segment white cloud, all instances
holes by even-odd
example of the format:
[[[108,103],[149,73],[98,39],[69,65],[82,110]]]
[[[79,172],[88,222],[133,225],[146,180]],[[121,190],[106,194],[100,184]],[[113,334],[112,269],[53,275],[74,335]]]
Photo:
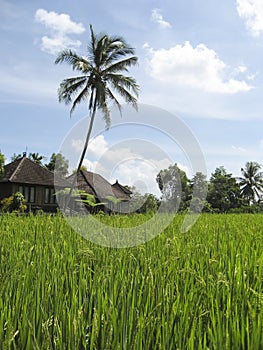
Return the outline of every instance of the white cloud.
[[[231,146],[232,152],[233,150],[235,154],[242,154],[247,152],[248,151],[244,148],[239,146],[235,146],[233,145]]]
[[[152,193],[156,195],[161,195],[156,181],[156,177],[159,171],[168,167],[172,163],[167,159],[163,159],[159,161],[153,160],[148,160],[136,158],[134,154],[134,159],[128,159],[117,166],[114,170],[111,175],[111,181],[114,182],[117,178],[122,184],[136,187],[141,193]]]
[[[258,36],[259,35],[263,32],[263,1],[261,0],[236,0],[237,6],[237,10],[239,15],[245,22],[247,28],[251,31],[252,35]]]
[[[169,28],[171,28],[171,24],[163,19],[163,17],[160,11],[160,9],[153,9],[151,12],[151,19],[156,23],[162,28],[164,29]]]
[[[80,139],[74,139],[72,140],[71,141],[71,145],[75,151],[79,152],[82,151],[84,145],[84,141]]]
[[[35,14],[35,20],[36,22],[44,24],[51,34],[51,37],[45,36],[41,37],[41,50],[48,53],[52,54],[56,54],[60,51],[65,48],[74,47],[79,47],[82,43],[78,40],[73,40],[68,36],[71,34],[82,34],[85,30],[85,29],[82,23],[77,23],[72,21],[69,15],[65,14],[58,14],[52,11],[48,12],[43,9],[38,9]]]
[[[213,49],[209,49],[205,44],[200,44],[194,47],[188,42],[185,42],[183,46],[179,44],[169,49],[163,49],[155,50],[146,45],[144,47],[147,49],[149,58],[149,72],[152,77],[166,84],[184,86],[202,90],[211,93],[233,94],[243,91],[248,91],[253,88],[244,80],[239,80],[231,78],[231,72],[228,74],[229,67],[221,60]],[[246,70],[243,65],[242,68],[238,67],[239,73],[244,73]]]
[[[94,156],[99,157],[103,156],[104,153],[107,152],[108,148],[108,143],[105,139],[103,135],[98,135],[98,136],[91,140],[90,144],[88,148],[88,152],[89,152]]]
[[[42,51],[52,54],[55,54],[64,49],[67,48],[75,46],[76,47],[81,45],[81,43],[78,39],[74,41],[72,40],[66,36],[57,36],[52,38],[45,36],[43,36],[41,40],[41,47]]]
[[[90,140],[87,151],[94,157],[100,158],[99,157],[103,156],[104,153],[107,152],[108,148],[108,144],[103,135],[99,135]],[[72,139],[71,141],[71,145],[75,151],[80,152],[83,150],[84,144],[84,140],[80,139]]]

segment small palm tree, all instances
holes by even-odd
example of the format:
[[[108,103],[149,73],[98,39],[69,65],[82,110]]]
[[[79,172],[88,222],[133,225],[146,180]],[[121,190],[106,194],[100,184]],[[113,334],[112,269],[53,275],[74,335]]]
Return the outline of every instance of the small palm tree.
[[[29,154],[29,158],[32,160],[37,164],[41,165],[42,164],[42,160],[46,159],[45,158],[45,157],[41,155],[37,152],[35,153],[31,153]]]
[[[241,169],[242,177],[238,178],[239,182],[239,184],[241,187],[241,193],[246,200],[250,203],[254,203],[260,199],[260,194],[263,190],[263,172],[260,171],[261,167],[261,165],[254,161],[250,161],[252,162],[246,162],[245,167]]]
[[[128,68],[136,64],[138,59],[134,54],[134,49],[129,46],[122,37],[116,36],[109,36],[105,34],[95,35],[92,26],[90,26],[91,38],[91,42],[88,48],[88,53],[87,57],[80,56],[71,50],[67,49],[61,52],[55,60],[55,64],[62,63],[66,63],[70,65],[74,71],[80,72],[80,75],[72,78],[67,78],[62,81],[58,90],[59,102],[65,102],[65,104],[72,104],[70,115],[77,105],[84,101],[88,101],[88,107],[90,114],[90,121],[88,130],[82,153],[78,164],[77,173],[79,172],[86,153],[96,113],[99,108],[102,112],[108,129],[110,125],[110,112],[108,102],[113,101],[121,112],[121,106],[116,97],[115,92],[123,97],[126,102],[137,108],[137,100],[139,88],[134,78],[122,74],[122,72],[128,72]]]

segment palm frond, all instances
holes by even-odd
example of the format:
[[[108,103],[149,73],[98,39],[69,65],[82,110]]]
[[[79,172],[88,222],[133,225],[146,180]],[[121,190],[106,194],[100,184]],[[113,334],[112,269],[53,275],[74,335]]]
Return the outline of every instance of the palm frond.
[[[67,63],[71,66],[73,70],[77,70],[83,72],[89,72],[92,68],[91,62],[86,58],[80,56],[76,53],[70,49],[66,49],[61,52],[60,52],[55,61],[55,64]]]
[[[113,87],[116,88],[119,86],[123,87],[134,93],[136,97],[138,97],[139,91],[139,85],[137,84],[135,79],[131,77],[122,75],[123,74],[119,74],[113,73],[115,74],[107,74],[106,78]]]
[[[107,65],[103,71],[101,72],[104,74],[114,73],[117,72],[128,71],[128,68],[132,66],[134,66],[138,63],[138,59],[136,56],[133,56],[129,57],[120,61],[113,61],[115,62],[111,64],[110,65],[111,61],[107,61]]]
[[[112,91],[108,88],[107,87],[106,93],[107,97],[116,105],[120,113],[121,114],[122,114],[121,107],[121,105],[117,99],[114,95]]]
[[[70,111],[70,115],[72,115],[72,114],[75,109],[77,105],[84,101],[88,99],[88,98],[90,94],[89,89],[86,85],[86,88],[83,89],[74,100]]]
[[[59,102],[65,102],[65,104],[68,104],[72,102],[72,98],[77,94],[78,90],[82,88],[86,82],[87,78],[86,76],[82,76],[80,77],[64,79],[61,83],[59,87],[58,92]]]

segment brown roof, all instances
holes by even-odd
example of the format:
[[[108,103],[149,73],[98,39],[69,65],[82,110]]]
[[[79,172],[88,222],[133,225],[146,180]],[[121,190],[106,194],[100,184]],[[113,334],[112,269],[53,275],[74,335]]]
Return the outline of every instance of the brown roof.
[[[132,191],[131,191],[126,187],[122,185],[118,182],[118,180],[116,180],[116,182],[112,185],[114,188],[114,190],[120,190],[120,191],[125,193],[130,196],[132,193]]]
[[[4,166],[4,173],[2,177],[0,177],[0,182],[7,182],[28,184],[50,186],[54,186],[54,173],[42,166],[25,157],[22,157]],[[66,181],[62,180],[60,184],[68,185]],[[56,183],[59,182],[56,178]]]
[[[100,199],[104,199],[110,196],[120,199],[127,200],[129,199],[129,194],[121,189],[123,186],[119,187],[111,185],[107,180],[100,175],[89,171],[81,170],[80,171],[77,177],[77,186],[79,190],[83,190],[90,194],[91,194]],[[67,179],[73,179],[73,174]]]

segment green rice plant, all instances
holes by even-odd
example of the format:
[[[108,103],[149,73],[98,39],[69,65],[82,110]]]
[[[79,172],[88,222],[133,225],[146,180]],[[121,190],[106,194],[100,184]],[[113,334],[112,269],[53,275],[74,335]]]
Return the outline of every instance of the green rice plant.
[[[62,216],[35,215],[23,216],[9,214],[0,216],[0,349],[110,349],[144,350],[149,349],[185,349],[189,350],[218,349],[263,349],[263,243],[262,214],[202,215],[192,229],[183,234],[179,232],[184,217],[179,214],[159,236],[145,244],[130,248],[114,249],[93,244],[76,233]],[[133,227],[146,221],[147,217],[140,215],[104,216],[98,215],[97,219],[113,227]]]

